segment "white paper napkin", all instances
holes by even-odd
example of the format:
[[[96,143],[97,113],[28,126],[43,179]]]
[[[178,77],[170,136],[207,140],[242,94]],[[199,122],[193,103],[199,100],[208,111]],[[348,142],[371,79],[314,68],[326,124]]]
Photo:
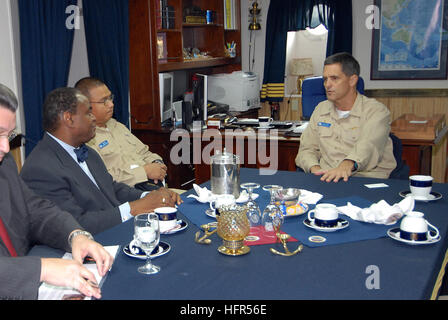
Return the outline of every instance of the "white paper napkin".
[[[369,208],[360,208],[351,204],[349,201],[346,206],[338,207],[339,211],[344,214],[355,220],[371,223],[382,224],[389,225],[394,224],[405,214],[413,210],[414,209],[415,201],[413,197],[408,197],[397,203],[391,206],[386,201],[382,200],[377,203],[372,204]]]
[[[315,192],[307,191],[309,190],[300,189],[300,195],[298,201],[301,202],[308,204],[315,204],[322,199],[323,196],[320,194]]]

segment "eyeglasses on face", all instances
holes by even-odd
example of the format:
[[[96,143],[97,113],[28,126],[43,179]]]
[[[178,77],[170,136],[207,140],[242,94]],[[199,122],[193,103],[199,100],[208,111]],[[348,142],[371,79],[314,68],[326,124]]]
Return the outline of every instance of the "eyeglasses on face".
[[[14,129],[13,131],[12,131],[8,134],[0,134],[0,138],[7,138],[10,143],[18,134]]]
[[[114,98],[114,94],[109,95],[111,96],[105,98],[101,101],[90,101],[90,103],[95,103],[104,104],[106,106],[108,101],[113,102]]]

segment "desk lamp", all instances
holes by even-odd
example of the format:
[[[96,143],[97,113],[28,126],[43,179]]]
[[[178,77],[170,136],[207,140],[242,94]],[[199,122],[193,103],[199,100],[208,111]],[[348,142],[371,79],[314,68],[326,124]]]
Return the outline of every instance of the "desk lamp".
[[[313,75],[313,67],[312,58],[299,58],[297,59],[291,59],[289,71],[290,69],[290,75],[297,76],[297,94],[301,95],[302,87],[302,83],[306,76],[310,76]]]

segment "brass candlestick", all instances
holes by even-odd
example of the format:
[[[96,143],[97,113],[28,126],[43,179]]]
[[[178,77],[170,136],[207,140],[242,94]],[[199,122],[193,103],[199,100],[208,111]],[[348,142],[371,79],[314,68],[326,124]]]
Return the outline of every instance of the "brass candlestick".
[[[211,223],[207,224],[201,225],[201,229],[205,230],[204,231],[204,234],[201,238],[200,235],[200,231],[198,231],[195,235],[195,241],[196,243],[205,244],[210,244],[212,240],[207,238],[216,232],[217,232],[216,223]],[[216,228],[212,231],[209,230],[213,228]]]
[[[301,243],[295,251],[291,252],[288,248],[286,243],[287,241],[291,236],[288,234],[282,234],[279,232],[277,232],[276,235],[277,237],[281,242],[285,251],[286,252],[280,252],[275,249],[271,248],[270,249],[271,252],[278,255],[287,256],[292,256],[302,251],[303,247],[303,246]]]

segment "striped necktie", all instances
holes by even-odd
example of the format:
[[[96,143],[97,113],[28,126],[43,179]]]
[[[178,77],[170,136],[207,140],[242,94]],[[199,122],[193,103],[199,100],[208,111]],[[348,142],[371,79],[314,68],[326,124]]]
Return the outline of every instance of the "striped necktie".
[[[17,257],[17,254],[14,248],[7,231],[2,219],[0,218],[0,237],[3,241],[6,246],[12,257]]]

